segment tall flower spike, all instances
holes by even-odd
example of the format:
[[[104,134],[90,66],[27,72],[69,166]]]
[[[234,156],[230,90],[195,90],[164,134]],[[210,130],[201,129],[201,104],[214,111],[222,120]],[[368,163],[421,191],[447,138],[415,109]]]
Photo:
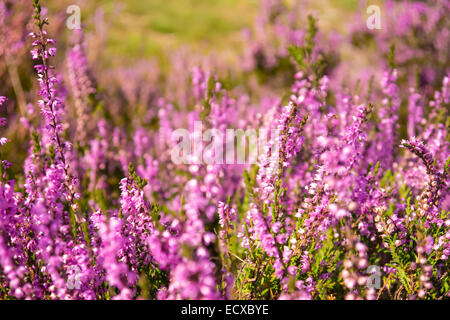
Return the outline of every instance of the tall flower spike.
[[[64,107],[62,100],[58,95],[57,87],[59,81],[52,71],[55,68],[49,64],[49,57],[56,55],[55,40],[47,37],[47,33],[44,29],[44,25],[48,24],[48,18],[41,18],[41,7],[38,0],[34,0],[35,15],[34,16],[35,24],[38,29],[37,33],[32,32],[30,35],[34,40],[32,44],[34,48],[31,51],[32,58],[36,60],[40,60],[42,64],[38,64],[34,66],[37,72],[40,89],[39,94],[42,99],[38,101],[41,111],[44,116],[45,123],[45,127],[50,137],[51,143],[55,146],[57,153],[55,157],[55,165],[61,165],[64,171],[64,182],[67,193],[68,191],[67,199],[71,204],[75,212],[77,208],[75,200],[80,196],[75,192],[77,181],[70,173],[70,166],[66,157],[66,153],[70,148],[70,144],[64,142],[60,136],[63,130],[62,118]]]
[[[443,192],[446,188],[447,182],[447,177],[448,173],[445,168],[442,173],[438,171],[435,165],[435,161],[432,154],[426,147],[423,142],[415,137],[413,137],[409,140],[402,140],[401,146],[409,150],[421,159],[425,166],[430,177],[430,180],[426,188],[418,198],[423,204],[421,208],[423,212],[430,212],[438,207],[443,196]]]
[[[6,175],[4,171],[12,165],[7,161],[1,159],[1,148],[0,150],[0,180],[4,180],[6,178],[5,175]],[[0,137],[0,146],[3,147],[9,140],[5,137]],[[7,98],[3,96],[0,96],[0,109],[7,100]],[[3,118],[0,118],[0,126],[2,126],[6,125],[6,118],[1,117]]]
[[[67,52],[67,66],[72,92],[74,99],[75,109],[77,116],[76,143],[83,145],[86,143],[88,128],[89,114],[90,112],[89,107],[89,96],[95,93],[95,89],[90,76],[90,71],[84,49],[83,35],[81,30],[75,30],[74,37],[75,45]]]

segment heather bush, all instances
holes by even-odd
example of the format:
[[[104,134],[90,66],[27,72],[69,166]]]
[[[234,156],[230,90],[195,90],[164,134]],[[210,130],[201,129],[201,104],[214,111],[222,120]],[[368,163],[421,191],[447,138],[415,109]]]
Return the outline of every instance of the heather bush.
[[[185,48],[169,55],[169,66],[160,66],[156,60],[140,60],[133,66],[103,68],[91,58],[83,29],[68,31],[66,39],[38,0],[18,1],[0,1],[0,98],[2,134],[0,140],[0,299],[448,299],[450,295],[449,261],[450,251],[449,137],[450,69],[447,45],[449,41],[449,1],[387,3],[386,25],[381,30],[367,30],[364,17],[355,18],[346,37],[320,30],[317,15],[307,14],[302,0],[290,6],[279,0],[263,0],[254,26],[243,33],[244,45],[233,64],[219,56],[204,57]],[[236,145],[235,137],[228,138],[228,129],[257,132],[256,138],[263,138],[252,161],[236,161],[241,153],[250,154],[252,138],[226,162],[230,145]],[[362,68],[340,54],[342,48],[371,57],[371,64]],[[189,151],[179,162],[173,157],[180,148],[179,129],[184,129]]]

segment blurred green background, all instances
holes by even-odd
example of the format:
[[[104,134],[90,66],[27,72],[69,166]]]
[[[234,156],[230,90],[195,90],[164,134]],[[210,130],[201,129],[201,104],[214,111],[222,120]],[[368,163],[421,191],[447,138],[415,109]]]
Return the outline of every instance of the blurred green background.
[[[224,49],[237,44],[240,39],[240,32],[245,27],[251,25],[258,8],[258,0],[146,0],[110,1],[97,1],[104,9],[106,15],[112,18],[109,22],[111,27],[108,39],[108,48],[114,54],[125,55],[133,57],[143,57],[164,54],[165,49],[175,49],[183,45],[188,45],[207,50],[214,48]]]
[[[65,14],[62,10],[72,3],[80,6],[82,21],[88,30],[99,29],[103,20],[106,39],[104,50],[107,57],[111,58],[118,57],[131,60],[155,56],[162,58],[169,52],[183,46],[187,46],[204,52],[219,51],[232,51],[242,47],[242,29],[252,26],[258,13],[260,0],[76,0],[46,1],[52,14]],[[299,1],[305,3],[308,10],[316,13],[319,18],[319,26],[323,31],[332,30],[345,33],[348,25],[349,19],[358,8],[358,0],[284,0],[289,5]],[[371,1],[371,4],[380,4],[381,1]]]

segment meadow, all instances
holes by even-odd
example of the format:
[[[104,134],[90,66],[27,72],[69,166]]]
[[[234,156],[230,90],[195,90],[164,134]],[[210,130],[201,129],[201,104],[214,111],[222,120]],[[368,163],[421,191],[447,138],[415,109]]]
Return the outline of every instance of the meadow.
[[[449,261],[450,249],[449,183],[450,27],[450,0],[400,1],[213,0],[86,1],[0,0],[0,299],[68,299],[273,300],[448,299],[450,295]]]

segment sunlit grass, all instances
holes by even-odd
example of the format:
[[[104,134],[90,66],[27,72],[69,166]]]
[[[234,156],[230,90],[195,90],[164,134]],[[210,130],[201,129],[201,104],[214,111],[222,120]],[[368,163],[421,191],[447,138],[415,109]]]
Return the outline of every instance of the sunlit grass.
[[[118,59],[122,61],[132,61],[145,58],[154,57],[164,60],[169,52],[183,46],[187,46],[201,53],[216,52],[231,50],[236,53],[242,45],[242,30],[253,25],[260,4],[260,0],[97,0],[83,1],[74,2],[81,7],[82,19],[89,31],[95,30],[94,12],[101,9],[104,13],[104,22],[108,31],[105,46],[102,50],[102,56],[106,61]],[[345,23],[358,8],[358,0],[318,0],[308,2],[309,11],[315,12],[319,19],[319,27],[324,31],[329,30],[345,32],[347,24]],[[73,0],[63,0],[56,2],[47,2],[53,13],[61,13],[67,5],[73,4]],[[287,4],[291,5],[299,0],[285,0]]]
[[[220,50],[237,44],[242,28],[251,25],[257,10],[257,1],[249,0],[155,0],[146,1],[138,0],[118,1],[114,2],[103,0],[98,3],[104,5],[110,15],[115,17],[108,21],[111,25],[108,41],[108,48],[113,55],[124,55],[132,58],[137,57],[160,56],[169,51],[184,45],[188,45],[204,51],[214,48]],[[114,13],[115,9],[120,8],[120,13]]]

